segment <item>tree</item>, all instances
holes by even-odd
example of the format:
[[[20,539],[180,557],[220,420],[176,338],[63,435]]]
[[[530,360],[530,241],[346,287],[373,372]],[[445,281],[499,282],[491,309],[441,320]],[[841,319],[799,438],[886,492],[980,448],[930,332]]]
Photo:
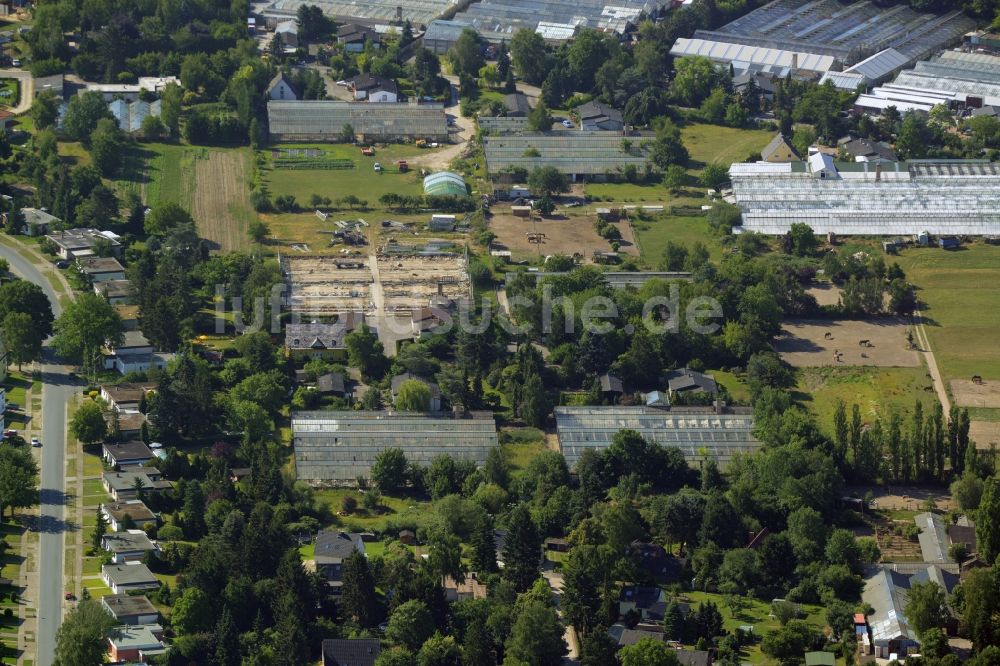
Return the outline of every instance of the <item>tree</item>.
[[[827,530],[825,522],[819,512],[809,507],[801,507],[788,516],[788,535],[797,559],[801,563],[817,561],[824,550]]]
[[[950,491],[954,498],[958,503],[960,508],[964,511],[974,511],[979,508],[984,489],[984,483],[973,471],[966,471],[962,476],[951,484]]]
[[[195,633],[208,630],[212,625],[213,616],[211,600],[205,592],[196,587],[188,587],[177,600],[173,607],[171,615],[171,623],[174,629],[181,635]]]
[[[704,167],[700,179],[703,186],[715,190],[721,189],[729,180],[728,169],[725,165],[714,163],[710,163]]]
[[[554,120],[543,100],[539,100],[534,108],[529,113],[527,117],[527,123],[530,130],[535,131],[547,131],[551,130]]]
[[[90,146],[91,137],[101,119],[109,119],[114,123],[113,117],[101,93],[94,91],[89,91],[81,95],[73,96],[69,102],[63,123],[63,130],[71,138],[82,143],[86,146]]]
[[[255,220],[248,226],[248,234],[253,241],[257,243],[263,243],[269,234],[270,230],[267,224],[260,220]]]
[[[915,159],[927,157],[927,147],[932,141],[932,135],[922,114],[911,111],[904,115],[896,143],[896,150],[901,159]]]
[[[97,601],[86,599],[81,601],[71,610],[66,615],[56,634],[55,658],[54,663],[60,666],[93,666],[104,663],[107,650],[107,633],[115,624],[114,620],[101,606]]]
[[[676,651],[662,641],[657,641],[651,638],[644,638],[619,650],[618,656],[621,666],[678,666],[680,662],[676,655]]]
[[[792,251],[796,256],[805,257],[811,256],[815,252],[817,245],[817,240],[813,230],[808,224],[802,223],[792,223],[788,232],[791,238],[791,243]]]
[[[107,533],[108,524],[101,509],[97,513],[95,525],[91,535],[91,545],[94,552],[96,553],[100,552],[104,535]]]
[[[472,548],[471,563],[473,570],[481,574],[491,573],[497,570],[497,561],[494,526],[492,520],[485,514],[480,517],[470,537],[470,544]]]
[[[616,663],[617,645],[606,632],[597,631],[591,633],[583,638],[581,648],[581,657],[580,662],[581,666],[605,666]]]
[[[967,577],[961,584],[961,593],[964,603],[962,616],[963,622],[973,643],[975,650],[980,651],[990,645],[995,645],[1000,636],[1000,629],[995,620],[997,613],[1000,609],[1000,595],[998,589],[995,570],[991,568],[982,568],[969,571]]]
[[[35,326],[38,335],[42,340],[52,334],[54,318],[50,301],[40,286],[25,280],[15,280],[0,285],[0,317],[4,318],[12,312],[20,312],[30,315]]]
[[[2,327],[2,336],[8,355],[8,362],[16,363],[20,372],[23,363],[29,363],[38,359],[41,354],[43,337],[38,334],[31,316],[25,313],[17,312],[10,312],[4,317]]]
[[[53,346],[60,356],[83,365],[89,376],[95,377],[101,363],[101,348],[106,342],[114,348],[122,343],[124,327],[121,318],[110,303],[102,297],[92,292],[85,292],[66,307],[54,326],[55,332]]]
[[[458,666],[463,652],[452,636],[443,636],[440,632],[436,632],[424,642],[417,654],[417,666]]]
[[[59,100],[55,93],[51,91],[44,91],[36,96],[32,104],[29,114],[34,123],[36,130],[43,130],[54,126],[58,118]]]
[[[701,57],[683,57],[675,60],[675,75],[670,84],[670,93],[680,104],[690,107],[696,107],[707,97],[720,80],[720,73],[713,62],[707,58]]]
[[[433,634],[435,627],[434,620],[426,603],[420,600],[415,599],[405,602],[396,608],[390,617],[385,633],[387,640],[412,650],[417,650]]]
[[[37,491],[38,475],[38,467],[30,452],[24,446],[16,447],[9,443],[0,443],[0,519],[6,509],[10,507],[12,518],[15,509],[29,507],[38,503],[39,496]]]
[[[495,666],[496,662],[493,653],[493,642],[487,628],[484,620],[478,618],[473,620],[466,630],[462,646],[463,655],[462,666]]]
[[[945,590],[935,582],[929,581],[922,583],[913,583],[910,588],[909,595],[909,601],[906,609],[907,617],[917,633],[918,637],[922,639],[927,631],[941,628],[948,614]]]
[[[70,433],[85,445],[91,445],[101,441],[107,436],[107,426],[103,411],[98,403],[92,400],[87,400],[77,409],[70,422],[69,427]]]
[[[463,74],[473,78],[478,76],[480,69],[486,64],[482,52],[482,38],[474,29],[465,27],[454,44],[448,52],[448,58],[451,63],[455,75],[461,77]]]
[[[173,229],[186,228],[193,228],[195,223],[191,215],[178,204],[171,202],[166,202],[153,207],[145,217],[144,228],[147,234],[156,235],[168,235]]]
[[[524,81],[532,85],[540,85],[548,74],[551,64],[551,59],[548,53],[543,37],[532,30],[520,29],[513,36],[510,47],[512,64]]]
[[[553,166],[544,166],[542,167],[536,167],[528,174],[527,184],[532,192],[539,195],[550,195],[567,191],[569,186],[568,177]]]
[[[395,403],[396,408],[400,411],[417,412],[426,412],[430,411],[432,396],[430,388],[426,382],[416,379],[410,379],[403,382],[398,388]]]
[[[685,168],[677,164],[671,164],[665,170],[663,178],[663,185],[675,195],[683,188],[687,181],[687,173]]]
[[[348,360],[351,366],[357,367],[364,376],[378,378],[384,375],[387,368],[387,363],[384,353],[384,348],[374,331],[365,324],[362,325],[345,336],[345,343],[348,353]]]
[[[97,122],[97,126],[90,138],[90,152],[93,164],[104,177],[111,178],[116,174],[121,164],[124,146],[123,135],[114,120],[103,118]]]
[[[345,616],[353,618],[361,626],[366,628],[374,626],[377,621],[377,601],[375,589],[375,583],[366,558],[355,550],[343,565],[343,583],[340,601],[341,607]]]
[[[1000,483],[995,479],[991,478],[986,480],[976,517],[976,527],[977,545],[980,557],[986,562],[995,562],[1000,552]]]
[[[689,156],[687,150],[683,144],[679,128],[667,119],[665,118],[656,122],[656,136],[650,147],[650,159],[656,166],[665,171],[670,165],[675,164],[681,165],[687,162]]]
[[[216,646],[214,654],[214,663],[220,666],[240,666],[240,654],[239,633],[228,604],[225,604],[215,628],[215,638]]]
[[[568,650],[564,638],[564,630],[554,609],[540,601],[531,600],[521,606],[505,645],[506,655],[504,663],[523,664],[530,666],[558,666]]]
[[[504,576],[513,582],[518,591],[526,590],[538,576],[538,571],[541,555],[541,540],[527,507],[523,504],[520,504],[511,511],[503,552]]]
[[[379,452],[374,459],[371,470],[371,479],[378,488],[384,492],[391,493],[398,491],[405,485],[407,468],[408,464],[404,452],[398,448],[388,448]]]

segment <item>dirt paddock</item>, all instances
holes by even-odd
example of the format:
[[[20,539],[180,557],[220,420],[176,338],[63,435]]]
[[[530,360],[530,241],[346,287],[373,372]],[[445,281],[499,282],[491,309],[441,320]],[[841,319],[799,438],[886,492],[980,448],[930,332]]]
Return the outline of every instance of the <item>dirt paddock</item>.
[[[1000,380],[984,379],[982,384],[977,384],[970,380],[954,380],[949,381],[952,394],[957,405],[961,407],[973,407],[1000,408]]]
[[[977,449],[989,449],[991,443],[1000,447],[1000,422],[972,420],[970,423],[970,441],[975,443]]]
[[[575,253],[582,254],[585,261],[590,262],[594,251],[609,252],[611,248],[609,242],[600,236],[595,229],[595,220],[589,217],[575,216],[571,217],[528,219],[506,214],[496,214],[490,220],[489,228],[497,236],[493,244],[509,250],[515,258],[526,255],[564,255],[571,256]],[[635,256],[639,254],[631,226],[624,220],[615,225],[621,233],[620,252]],[[545,240],[540,243],[529,243],[526,236],[530,232],[545,233]]]
[[[841,288],[831,283],[817,283],[806,289],[806,293],[816,298],[817,304],[821,306],[828,305],[835,306],[839,304],[842,292]]]
[[[784,322],[782,334],[775,340],[775,348],[783,360],[795,367],[856,366],[915,367],[921,365],[917,351],[907,349],[906,335],[908,327],[904,321],[893,318],[883,318],[864,321],[850,320],[791,320]],[[866,347],[859,344],[861,340],[869,340],[871,346]],[[835,352],[840,352],[839,361],[835,356]]]

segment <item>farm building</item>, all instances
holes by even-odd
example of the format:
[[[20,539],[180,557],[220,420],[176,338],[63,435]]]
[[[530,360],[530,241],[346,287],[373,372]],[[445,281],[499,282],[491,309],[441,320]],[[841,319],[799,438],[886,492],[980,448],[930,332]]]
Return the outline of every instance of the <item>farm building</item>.
[[[619,173],[629,166],[643,171],[651,164],[647,150],[642,141],[650,139],[651,135],[640,135],[625,137],[619,132],[589,131],[574,132],[539,132],[495,137],[489,136],[483,138],[485,156],[489,173],[494,176],[506,170],[520,168],[530,171],[536,167],[551,166],[568,175],[575,181],[580,178],[601,179],[612,173]]]
[[[472,27],[470,23],[464,21],[450,20],[434,20],[429,23],[422,39],[424,47],[439,55],[445,54],[457,41],[463,30]]]
[[[866,579],[862,599],[874,609],[874,613],[869,617],[875,656],[882,659],[888,659],[892,653],[902,658],[910,651],[919,650],[919,643],[906,615],[906,607],[909,601],[909,590],[914,583],[934,582],[950,593],[959,580],[959,575],[934,564],[896,564],[873,567]]]
[[[468,8],[456,15],[455,19],[472,24],[486,40],[496,43],[505,40],[509,43],[514,34],[522,28],[538,33],[549,42],[561,42],[572,38],[578,28],[589,28],[621,35],[638,23],[642,17],[654,15],[671,3],[659,0],[623,0],[610,4],[604,0],[483,0],[471,4]]]
[[[427,466],[436,455],[446,454],[458,459],[472,460],[478,464],[485,462],[489,450],[497,445],[496,427],[492,414],[487,412],[474,412],[459,416],[406,414],[389,411],[347,411],[343,412],[298,412],[291,415],[297,477],[301,480],[324,483],[355,483],[358,477],[368,477],[376,455],[385,448],[401,448],[410,462]]]
[[[425,177],[423,181],[423,188],[424,194],[429,196],[440,195],[467,196],[468,190],[464,179],[459,175],[453,172],[444,171],[431,174]]]
[[[573,467],[586,449],[601,450],[609,446],[615,434],[624,429],[635,430],[648,440],[661,445],[679,448],[687,460],[692,463],[703,460],[707,455],[724,465],[737,453],[750,453],[760,449],[760,444],[752,435],[753,420],[749,410],[735,408],[693,407],[658,408],[639,406],[555,407],[557,432],[561,450],[568,464]]]
[[[677,39],[670,52],[674,57],[700,55],[720,63],[731,64],[736,72],[764,71],[783,77],[789,74],[809,78],[865,63],[856,73],[863,77],[873,76],[876,81],[911,63],[955,42],[976,25],[959,11],[938,15],[918,12],[904,5],[886,7],[862,0],[845,5],[837,0],[776,0],[715,30],[697,30],[691,39]]]
[[[288,353],[293,359],[318,359],[345,360],[347,351],[344,338],[364,323],[363,313],[350,312],[340,315],[336,323],[290,323],[285,326],[285,346]]]
[[[891,84],[873,89],[869,94],[860,96],[854,106],[860,111],[877,113],[889,105],[878,100],[891,100],[900,112],[911,109],[927,112],[934,104],[943,104],[950,107],[961,106],[976,108],[1000,104],[1000,57],[986,54],[957,51],[946,51],[935,57],[915,63],[915,68],[901,71]]]
[[[367,142],[376,141],[393,141],[423,139],[445,142],[449,136],[446,116],[442,104],[383,103],[375,106],[366,103],[335,101],[273,101],[268,102],[269,131],[272,141],[337,141],[345,126],[350,126],[359,140]]]
[[[730,169],[734,197],[742,212],[742,230],[774,235],[785,234],[795,222],[807,223],[819,234],[894,236],[915,234],[925,230],[934,235],[988,235],[1000,233],[1000,216],[989,194],[1000,188],[1000,165],[983,160],[914,160],[906,162],[835,162],[828,156],[817,153],[811,156],[808,162],[733,164]]]

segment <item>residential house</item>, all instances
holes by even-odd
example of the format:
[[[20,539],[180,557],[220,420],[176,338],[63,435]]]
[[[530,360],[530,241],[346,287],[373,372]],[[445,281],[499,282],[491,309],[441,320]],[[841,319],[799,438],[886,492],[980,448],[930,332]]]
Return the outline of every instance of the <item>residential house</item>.
[[[419,376],[407,372],[393,377],[391,381],[391,393],[393,402],[395,405],[399,390],[403,383],[410,381],[418,381],[424,384],[429,388],[431,395],[429,409],[428,411],[440,411],[442,406],[440,389],[438,385]]]
[[[96,294],[102,296],[112,305],[126,304],[132,297],[132,289],[130,281],[126,279],[115,279],[94,283],[93,289]]]
[[[657,583],[661,583],[679,581],[683,573],[683,565],[682,561],[668,554],[663,547],[658,544],[635,540],[628,546],[628,554],[630,559],[636,566],[638,570]]]
[[[524,93],[519,91],[505,95],[503,100],[507,117],[525,117],[531,112],[531,107],[527,97]]]
[[[896,154],[892,148],[885,142],[876,142],[862,138],[858,139],[853,139],[840,145],[851,158],[854,162],[875,161],[896,162],[898,159]]]
[[[674,651],[681,666],[712,666],[713,661],[711,652],[704,650],[693,650],[682,649]]]
[[[874,612],[868,618],[875,658],[888,659],[895,654],[902,660],[909,652],[919,652],[919,640],[906,615],[906,609],[909,599],[909,590],[914,583],[934,582],[949,594],[959,580],[957,568],[945,565],[909,564],[881,565],[869,569],[861,599],[873,608]]]
[[[411,313],[411,326],[415,340],[425,339],[431,337],[436,334],[451,326],[453,320],[444,308],[427,307],[416,310]]]
[[[272,100],[296,100],[299,98],[294,88],[283,72],[279,72],[271,79],[266,90],[267,97]]]
[[[165,368],[167,364],[175,355],[171,353],[154,352],[152,345],[140,331],[125,331],[123,342],[119,345],[109,346],[105,352],[104,363],[105,369],[113,369],[124,375],[130,372],[144,372],[152,368]]]
[[[630,646],[644,639],[651,639],[655,641],[664,641],[665,637],[663,629],[654,625],[646,624],[640,624],[633,628],[629,628],[620,623],[615,623],[607,629],[609,635],[619,648]]]
[[[364,321],[364,316],[360,313],[344,313],[336,323],[319,323],[287,324],[285,331],[285,347],[289,355],[296,360],[323,359],[341,361],[346,360],[347,352],[345,336],[357,329]]]
[[[296,20],[288,20],[278,23],[275,29],[275,38],[280,38],[282,44],[286,47],[291,47],[293,50],[299,46],[298,25]]]
[[[54,227],[60,223],[61,219],[54,216],[45,210],[31,207],[21,208],[21,213],[24,221],[23,232],[29,236],[42,236],[50,233]]]
[[[142,437],[142,427],[147,421],[146,415],[136,412],[117,412],[111,411],[105,413],[105,420],[107,424],[108,431],[116,438],[125,438],[136,439]]]
[[[145,657],[163,654],[168,650],[163,641],[163,629],[157,624],[143,624],[141,625],[125,625],[112,628],[108,634],[108,656],[111,663],[132,663],[145,661]]]
[[[380,48],[381,44],[380,37],[376,31],[368,27],[355,24],[349,23],[338,27],[337,38],[338,43],[344,45],[344,50],[348,53],[359,53],[364,50],[366,42],[370,42],[373,48]]]
[[[343,397],[347,396],[349,392],[347,386],[345,374],[334,372],[322,375],[317,378],[315,383],[316,389],[321,395],[331,395],[339,397]]]
[[[34,96],[36,97],[43,93],[49,92],[53,94],[60,100],[65,99],[65,77],[63,73],[59,73],[48,76],[34,78]]]
[[[776,90],[776,84],[770,76],[761,72],[747,72],[733,77],[732,82],[734,91],[741,96],[755,94],[760,98],[769,100],[773,99],[774,94]]]
[[[154,387],[135,383],[125,383],[117,385],[103,384],[99,387],[99,395],[108,405],[110,409],[119,412],[139,412],[143,398],[154,391]]]
[[[327,639],[322,642],[322,666],[374,666],[381,651],[381,641],[376,638],[357,638],[353,639]]]
[[[129,441],[112,443],[108,442],[104,443],[102,449],[102,457],[113,467],[119,467],[125,465],[141,465],[153,459],[153,452],[144,442],[137,440]]]
[[[109,254],[117,256],[121,250],[120,236],[109,231],[101,231],[91,228],[80,228],[50,232],[45,237],[56,246],[57,255],[64,260],[69,260],[99,254],[98,249],[106,248]]]
[[[487,595],[487,586],[483,583],[479,581],[476,573],[473,572],[465,576],[464,581],[460,583],[449,576],[445,577],[443,583],[443,587],[446,599],[451,602],[467,599],[485,599]]]
[[[599,376],[600,391],[602,394],[614,397],[621,395],[624,391],[622,380],[613,374],[607,373]]]
[[[157,517],[142,500],[132,499],[101,504],[101,510],[111,530],[115,532],[123,531],[128,523],[139,529],[157,525]]]
[[[337,530],[325,530],[319,532],[316,536],[314,548],[314,559],[317,573],[325,579],[334,593],[339,593],[342,582],[342,571],[343,563],[355,552],[365,555],[365,546],[360,534],[356,533],[349,533]]]
[[[619,598],[619,615],[624,616],[633,611],[643,620],[658,622],[662,622],[667,606],[667,596],[661,588],[654,586],[626,586],[621,590]]]
[[[465,28],[474,28],[470,22],[455,20],[439,20],[430,21],[422,38],[423,46],[438,55],[445,55],[457,41]]]
[[[134,499],[138,497],[137,483],[141,484],[142,492],[146,494],[163,493],[171,491],[173,487],[172,483],[162,479],[162,476],[156,468],[139,466],[132,466],[117,472],[113,471],[105,472],[102,476],[102,485],[115,501]]]
[[[399,94],[396,82],[389,78],[367,74],[361,74],[349,80],[349,87],[353,94],[355,100],[361,101],[365,100],[377,103],[394,103],[398,101]]]
[[[158,546],[152,542],[142,529],[131,529],[126,531],[110,533],[103,536],[101,541],[103,550],[111,553],[112,563],[119,564],[142,561],[147,552],[158,552]]]
[[[788,140],[779,131],[761,151],[762,161],[776,163],[791,162],[800,160],[799,156]]]
[[[117,595],[104,595],[101,600],[102,607],[113,617],[118,624],[125,625],[147,625],[159,623],[159,612],[145,595],[137,595],[119,594]]]
[[[143,564],[139,562],[131,562],[122,564],[106,564],[102,566],[101,573],[102,581],[116,594],[123,594],[129,591],[138,590],[154,590],[159,588],[160,583],[153,573]]]
[[[682,393],[690,394],[699,393],[717,394],[718,390],[716,381],[709,375],[685,367],[667,373],[666,379],[670,393],[675,396]]]
[[[625,127],[622,112],[601,102],[591,101],[576,108],[580,121],[580,130],[585,131],[622,131]]]
[[[947,533],[952,545],[957,544],[963,545],[967,553],[973,553],[977,552],[977,548],[976,525],[966,516],[960,516],[956,524],[948,526]]]
[[[99,282],[115,280],[125,280],[125,268],[115,257],[84,256],[76,259],[75,263],[80,273],[84,275],[92,282]]]

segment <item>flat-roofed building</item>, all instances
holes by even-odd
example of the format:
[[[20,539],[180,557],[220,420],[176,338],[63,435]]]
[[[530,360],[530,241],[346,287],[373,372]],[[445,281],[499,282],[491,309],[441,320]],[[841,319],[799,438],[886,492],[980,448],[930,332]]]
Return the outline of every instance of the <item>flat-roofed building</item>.
[[[131,529],[126,531],[110,533],[103,536],[101,541],[103,549],[111,554],[111,562],[117,564],[142,561],[147,552],[157,552],[158,548],[141,529]]]
[[[163,628],[157,624],[142,624],[140,625],[124,625],[112,628],[108,634],[108,655],[112,663],[130,663],[145,661],[145,657],[164,654],[167,650],[167,646],[163,642]]]
[[[101,600],[102,607],[115,619],[118,624],[129,625],[137,625],[156,624],[159,620],[159,612],[146,596],[140,595],[117,594],[103,596]]]
[[[106,564],[102,566],[101,576],[106,585],[116,594],[120,594],[135,590],[144,590],[157,589],[160,585],[159,581],[146,565],[139,562],[132,562],[120,564]]]
[[[101,511],[107,521],[110,528],[116,532],[124,530],[129,521],[137,528],[142,529],[149,525],[155,526],[157,522],[157,517],[142,500],[135,499],[105,503],[101,505]]]
[[[427,466],[436,455],[447,454],[457,459],[470,460],[478,464],[484,463],[489,450],[497,446],[496,426],[492,414],[487,412],[473,412],[461,415],[400,413],[388,411],[293,412],[292,425],[297,477],[303,481],[353,483],[360,477],[368,477],[375,458],[380,451],[390,448],[401,448],[410,462]]]

